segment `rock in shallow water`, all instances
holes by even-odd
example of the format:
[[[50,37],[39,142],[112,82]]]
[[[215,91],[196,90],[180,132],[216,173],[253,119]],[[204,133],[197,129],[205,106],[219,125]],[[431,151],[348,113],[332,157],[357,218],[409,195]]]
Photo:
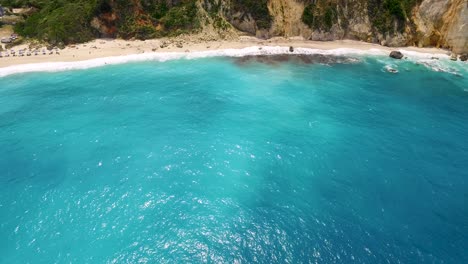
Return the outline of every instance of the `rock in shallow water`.
[[[397,51],[392,51],[389,56],[392,58],[397,59],[401,59],[403,58],[403,54],[401,52]]]

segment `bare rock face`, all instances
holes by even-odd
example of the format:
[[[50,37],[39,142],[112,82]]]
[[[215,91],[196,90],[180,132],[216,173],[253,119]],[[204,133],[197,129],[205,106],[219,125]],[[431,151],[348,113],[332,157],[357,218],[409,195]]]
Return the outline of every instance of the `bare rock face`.
[[[368,42],[372,41],[372,32],[371,23],[367,12],[368,8],[367,1],[352,0],[348,1],[343,1],[343,5],[339,6],[341,10],[340,11],[348,22],[348,24],[345,37],[358,40],[368,41]],[[340,18],[339,23],[343,23]]]
[[[228,21],[236,28],[241,31],[249,33],[253,35],[257,35],[257,31],[256,22],[252,17],[250,14],[235,13],[230,17]]]
[[[401,52],[397,51],[392,51],[389,56],[390,57],[396,59],[401,59],[403,58],[403,54]]]
[[[415,10],[413,16],[413,20],[416,26],[417,31],[416,38],[420,47],[429,46],[449,48],[456,53],[468,52],[468,4],[466,0],[454,0],[450,1],[444,0],[423,0],[421,4]]]
[[[444,15],[450,7],[450,1],[438,0],[424,0],[419,7],[414,13],[413,19],[421,36],[419,40],[422,46],[440,46],[442,39],[442,35],[440,31],[443,24]]]
[[[370,14],[371,1],[359,0],[338,1],[334,0],[307,1],[303,0],[267,0],[268,11],[271,17],[271,26],[267,28],[260,28],[256,16],[251,14],[249,9],[241,11],[232,10],[232,5],[236,0],[200,0],[207,12],[214,6],[219,7],[217,12],[237,30],[262,38],[268,38],[277,36],[292,37],[301,37],[305,39],[323,41],[345,39],[352,39],[375,43],[392,47],[412,45],[422,47],[436,47],[447,48],[458,54],[468,53],[468,0],[421,0],[420,4],[416,4],[411,12],[406,11],[407,18],[403,29],[397,29],[399,24],[395,24],[394,29],[386,33],[381,32],[372,24]],[[331,7],[335,16],[331,27],[312,28],[301,22],[305,7],[312,2],[317,6],[316,12],[322,12],[324,7]]]
[[[117,29],[115,25],[115,21],[117,18],[115,14],[113,13],[105,13],[107,14],[102,14],[98,17],[94,17],[91,21],[91,26],[96,29],[99,33],[101,37],[115,37],[116,35]]]
[[[446,13],[445,17],[446,27],[443,27],[443,33],[445,33],[446,46],[450,47],[454,53],[464,53],[468,52],[468,2],[465,0],[455,0],[453,5],[451,9]]]
[[[270,0],[268,3],[268,7],[269,11],[273,18],[272,25],[270,32],[270,36],[283,36],[287,37],[304,36],[309,36],[312,34],[312,30],[306,25],[302,21],[302,14],[305,7],[304,2],[293,0]]]

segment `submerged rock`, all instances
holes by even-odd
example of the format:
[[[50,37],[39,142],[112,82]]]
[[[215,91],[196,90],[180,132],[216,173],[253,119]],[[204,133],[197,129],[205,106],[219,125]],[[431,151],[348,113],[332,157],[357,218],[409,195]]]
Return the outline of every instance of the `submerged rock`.
[[[403,54],[401,52],[397,51],[392,51],[389,56],[392,58],[397,59],[401,59],[403,58]]]
[[[342,63],[355,63],[359,61],[358,59],[350,57],[342,56],[331,55],[313,54],[308,55],[300,54],[280,54],[276,55],[266,55],[246,56],[235,58],[234,59],[237,65],[245,65],[251,63],[261,63],[271,65],[279,65],[285,62],[290,62],[304,64],[323,64],[328,65]]]

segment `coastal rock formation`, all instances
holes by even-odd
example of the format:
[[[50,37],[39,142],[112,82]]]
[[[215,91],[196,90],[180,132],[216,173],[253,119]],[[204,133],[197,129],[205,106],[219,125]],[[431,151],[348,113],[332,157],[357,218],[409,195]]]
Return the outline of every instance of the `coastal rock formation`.
[[[392,51],[389,56],[390,57],[396,59],[401,59],[403,58],[403,54],[401,52],[397,51]]]
[[[402,46],[435,47],[447,48],[458,54],[468,53],[468,0],[277,0],[134,0],[130,1],[106,0],[82,0],[79,5],[73,1],[61,1],[43,0],[33,15],[25,15],[25,21],[15,26],[15,30],[22,35],[41,39],[53,43],[63,42],[68,44],[87,41],[95,37],[112,37],[146,39],[204,31],[211,36],[224,38],[246,34],[261,38],[284,37],[300,37],[304,39],[322,41],[348,39],[359,40],[393,47]]]
[[[325,40],[352,39],[381,44],[387,46],[403,46],[436,47],[447,48],[458,54],[468,52],[468,0],[433,0],[411,1],[389,0],[384,1],[368,0],[351,0],[347,1],[333,0],[262,0],[256,1],[255,9],[247,4],[248,0],[203,0],[209,2],[223,10],[218,13],[236,29],[256,36],[266,38],[278,36],[291,37],[299,36],[311,40]],[[233,3],[242,4],[247,8],[232,10]],[[268,14],[263,14],[264,10],[268,10]],[[262,3],[267,9],[261,8]],[[213,11],[208,7],[209,12]],[[263,9],[263,13],[258,11]],[[206,7],[210,5],[202,5]]]
[[[468,51],[468,0],[462,0],[444,1],[442,0],[424,0],[419,7],[416,7],[413,13],[415,25],[416,25],[418,46],[428,46],[443,47],[451,49],[454,53],[462,53]]]

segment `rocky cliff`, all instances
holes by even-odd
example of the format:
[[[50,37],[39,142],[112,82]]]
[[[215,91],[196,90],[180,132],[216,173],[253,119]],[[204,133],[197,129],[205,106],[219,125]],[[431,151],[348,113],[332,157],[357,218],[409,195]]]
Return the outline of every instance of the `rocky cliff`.
[[[404,1],[394,0],[257,0],[257,6],[249,6],[249,0],[203,0],[200,6],[208,13],[215,13],[224,19],[237,29],[264,38],[279,36],[293,37],[300,36],[306,39],[317,40],[354,39],[390,46],[398,46],[441,47],[451,49],[457,53],[468,53],[468,0],[408,0]],[[262,6],[267,13],[261,12]],[[234,8],[241,5],[245,8]]]
[[[45,40],[52,43],[69,43],[84,42],[94,37],[151,38],[203,31],[223,36],[243,34],[248,34],[263,38],[269,38],[277,36],[300,37],[311,40],[355,39],[390,46],[428,46],[448,48],[457,53],[468,53],[468,0],[70,0],[66,1],[44,0],[21,0],[23,5],[35,5],[36,13],[25,17],[25,22],[17,25],[15,29],[22,35]],[[0,0],[1,4],[12,1]]]

